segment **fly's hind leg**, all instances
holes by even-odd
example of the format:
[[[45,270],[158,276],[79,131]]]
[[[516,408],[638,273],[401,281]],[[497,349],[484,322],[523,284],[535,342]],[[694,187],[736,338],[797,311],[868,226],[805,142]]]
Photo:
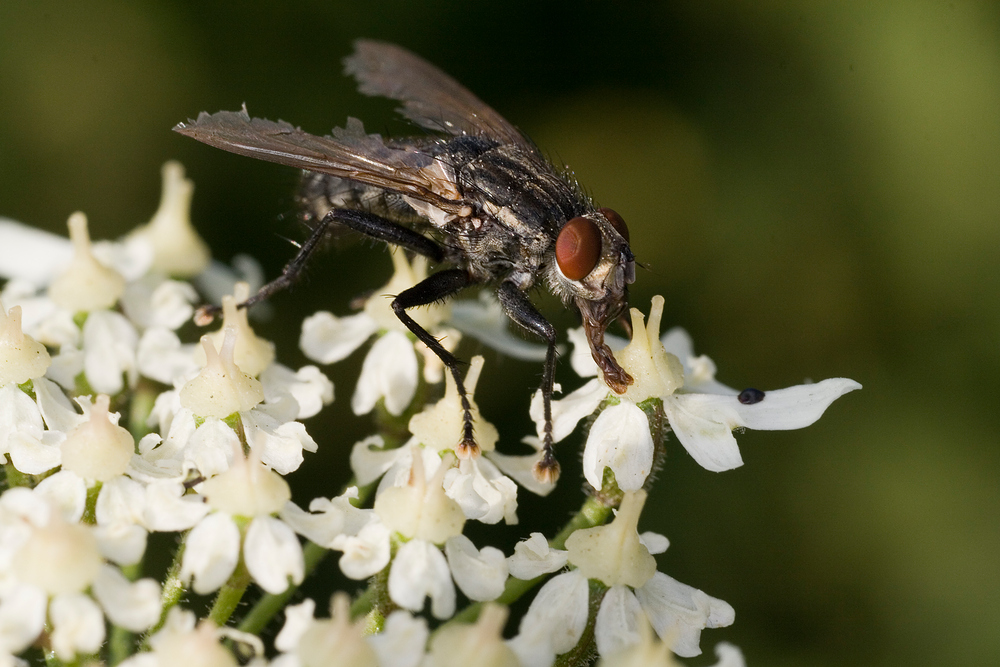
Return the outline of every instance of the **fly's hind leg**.
[[[266,300],[276,293],[287,289],[300,279],[314,252],[319,248],[330,227],[336,224],[340,224],[369,237],[399,246],[440,263],[445,255],[437,243],[410,229],[380,216],[363,211],[344,209],[332,209],[318,222],[295,256],[287,263],[278,277],[260,288],[258,292],[240,304],[239,308],[248,308],[259,302]],[[218,306],[205,306],[200,308],[196,320],[201,324],[208,324],[222,309]]]
[[[544,421],[542,458],[535,464],[534,473],[536,478],[544,482],[554,482],[559,477],[560,467],[554,455],[554,446],[552,432],[551,402],[556,364],[556,330],[535,308],[525,293],[512,283],[503,282],[496,291],[501,305],[508,316],[522,328],[544,339],[547,345],[546,357],[541,387],[543,402]]]
[[[459,269],[450,269],[433,274],[418,284],[400,293],[392,302],[391,306],[398,319],[421,341],[432,350],[452,374],[459,394],[463,411],[463,433],[461,442],[455,448],[456,454],[463,459],[478,454],[479,448],[475,441],[470,402],[459,367],[460,363],[457,358],[442,346],[438,340],[413,320],[405,311],[411,308],[431,304],[444,299],[470,286],[475,284],[466,271]]]

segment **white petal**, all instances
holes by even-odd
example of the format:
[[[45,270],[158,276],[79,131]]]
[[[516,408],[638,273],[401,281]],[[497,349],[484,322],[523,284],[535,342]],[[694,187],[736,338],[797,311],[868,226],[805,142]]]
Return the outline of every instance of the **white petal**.
[[[50,380],[43,378],[33,380],[33,386],[39,409],[48,429],[68,433],[80,424],[87,420],[87,417],[77,412],[70,401],[59,387]]]
[[[60,471],[44,479],[35,487],[34,492],[38,497],[46,499],[52,507],[57,508],[64,520],[70,523],[77,523],[83,515],[86,503],[87,490],[85,481],[74,473],[67,471]]]
[[[713,667],[746,667],[746,662],[740,649],[736,646],[727,642],[720,642],[715,646],[715,651],[718,661]]]
[[[381,633],[369,636],[368,641],[378,656],[380,667],[416,667],[423,658],[429,633],[425,619],[415,618],[405,611],[397,610],[390,614],[386,619]]]
[[[184,448],[184,460],[191,465],[204,476],[208,478],[221,473],[229,469],[233,461],[234,453],[240,451],[241,445],[238,437],[231,427],[221,420],[216,418],[208,418],[193,431]]]
[[[682,327],[673,327],[661,336],[661,343],[666,351],[679,359],[684,369],[684,390],[690,392],[736,395],[740,392],[714,380],[716,366],[707,355],[695,356],[692,338]]]
[[[651,624],[661,639],[672,642],[672,651],[682,657],[692,657],[701,654],[699,643],[702,629],[729,626],[735,620],[735,611],[728,603],[712,597],[697,589],[679,582],[665,574],[658,572],[645,585],[636,590],[636,595]]]
[[[8,445],[11,462],[15,469],[23,473],[33,475],[41,474],[61,464],[61,450],[59,445],[65,438],[65,434],[48,432],[41,437],[37,437],[23,432],[16,432],[9,434]]]
[[[32,644],[42,631],[46,619],[47,599],[46,595],[40,588],[24,584],[15,583],[4,587],[4,593],[0,600],[0,648],[15,654],[22,651]]]
[[[159,583],[148,577],[135,582],[129,582],[116,567],[104,565],[93,583],[94,595],[101,604],[111,622],[133,632],[140,632],[148,629],[159,620],[161,609],[160,595],[161,591]]]
[[[611,467],[619,487],[622,491],[634,491],[641,488],[652,467],[654,445],[649,430],[648,420],[644,412],[630,401],[623,399],[619,404],[606,408],[598,417],[591,428],[585,447],[583,461],[585,477],[594,488],[600,489],[603,483],[604,467]]]
[[[559,442],[572,433],[579,421],[591,415],[610,393],[606,385],[599,378],[595,378],[564,397],[551,402],[551,411],[554,442]],[[532,419],[535,422],[539,439],[543,437],[544,417],[542,396],[540,391],[536,391],[533,395],[529,412]]]
[[[110,561],[123,566],[134,565],[141,560],[146,548],[147,540],[147,531],[139,525],[131,524],[117,523],[104,526],[97,526],[94,531],[101,554]]]
[[[591,377],[599,375],[599,369],[593,358],[588,339],[585,330],[581,327],[568,330],[568,337],[573,348],[570,358],[571,365],[575,372],[582,377]],[[605,334],[605,342],[614,352],[622,349],[629,343],[623,338],[609,334]]]
[[[258,376],[264,389],[265,399],[269,402],[274,402],[280,394],[285,393],[292,395],[300,407],[295,419],[304,419],[318,414],[324,405],[331,403],[334,399],[334,385],[316,366],[306,366],[296,371],[277,363],[272,363]]]
[[[547,350],[547,345],[530,342],[512,333],[509,326],[510,322],[496,298],[488,291],[484,291],[475,299],[456,300],[451,302],[451,315],[449,323],[464,334],[474,337],[490,347],[512,358],[530,361],[544,361]]]
[[[350,464],[359,485],[367,485],[382,476],[396,461],[406,451],[403,447],[387,450],[382,449],[384,441],[380,435],[374,435],[354,444],[350,456]]]
[[[120,300],[122,308],[128,318],[140,328],[161,327],[173,330],[178,328],[190,319],[194,311],[191,304],[198,298],[197,293],[189,283],[170,280],[165,280],[160,276],[149,274],[128,284]]]
[[[150,531],[173,532],[185,530],[195,525],[208,513],[209,509],[203,498],[197,495],[185,494],[182,484],[167,482],[153,482],[148,485],[146,491],[146,504],[143,523]]]
[[[617,585],[610,588],[606,593],[601,603],[595,622],[595,639],[598,651],[604,657],[621,651],[639,643],[641,639],[640,627],[645,621],[643,611],[633,592],[625,586]]]
[[[476,459],[466,459],[459,461],[459,467],[448,470],[444,479],[444,487],[446,494],[460,505],[467,518],[480,521],[487,524],[496,524],[503,518],[508,525],[517,524],[517,490],[514,482],[500,473],[496,466],[487,459],[481,457]]]
[[[6,218],[0,218],[0,276],[7,278],[18,278],[39,287],[45,286],[60,272],[64,271],[73,255],[72,245],[68,238],[38,229],[34,227]]]
[[[429,596],[432,600],[431,609],[433,615],[439,619],[446,619],[454,614],[456,598],[455,591],[447,561],[439,549],[424,540],[415,539],[406,543],[398,550],[390,571],[388,586],[390,597],[395,603],[410,611],[419,612],[423,609],[425,598]]]
[[[445,551],[455,582],[465,595],[475,601],[494,601],[503,591],[508,575],[507,563],[503,552],[493,547],[488,546],[478,551],[471,540],[463,534],[449,537],[445,545]]]
[[[743,464],[732,430],[739,427],[769,430],[785,430],[805,427],[815,422],[835,399],[848,392],[860,388],[859,384],[849,379],[835,378],[816,383],[766,392],[763,401],[749,405],[742,404],[737,397],[708,394],[676,394],[665,399],[664,406],[670,424],[678,439],[697,462],[708,470],[717,471],[729,470]]]
[[[335,549],[342,550],[343,554],[338,563],[343,573],[351,579],[360,580],[373,576],[382,570],[390,563],[390,530],[380,521],[372,521],[364,526],[356,535],[342,535],[334,539],[331,546]]]
[[[331,543],[337,536],[345,534],[355,535],[368,523],[377,519],[373,511],[355,507],[350,500],[359,498],[357,487],[351,486],[343,494],[332,499],[317,498],[310,502],[309,512],[305,512],[293,503],[288,501],[279,515],[293,530],[316,544],[329,548]]]
[[[646,547],[650,554],[654,554],[664,553],[669,547],[669,541],[664,535],[650,531],[647,531],[640,534],[640,542]]]
[[[736,401],[735,397],[726,397],[704,394],[675,394],[664,399],[664,409],[672,430],[679,441],[698,464],[710,471],[719,472],[740,467],[743,463],[731,426],[702,416],[698,411],[698,401],[710,396],[715,400],[725,400]],[[692,402],[689,397],[698,397]]]
[[[18,432],[28,434],[40,439],[43,431],[43,424],[41,412],[33,400],[15,385],[8,385],[0,388],[0,453],[10,451],[9,435]]]
[[[508,558],[508,566],[511,576],[524,580],[530,580],[545,574],[557,571],[566,565],[568,558],[568,552],[564,550],[550,549],[548,542],[542,533],[535,532],[527,539],[517,543],[514,549],[514,554]]]
[[[162,327],[153,327],[145,331],[137,344],[136,365],[139,372],[144,376],[168,385],[187,381],[197,375],[199,367],[195,357],[195,345],[182,345],[178,336],[172,330]]]
[[[256,409],[240,413],[248,443],[263,463],[283,476],[297,469],[304,460],[303,450],[315,451],[317,447],[315,441],[308,435],[303,424],[299,422],[288,422],[282,423],[264,411]]]
[[[548,638],[549,646],[554,654],[560,654],[570,650],[577,644],[587,624],[589,608],[589,588],[587,580],[576,571],[558,575],[549,580],[537,593],[519,626],[519,633],[526,635],[538,633]]]
[[[268,516],[259,516],[254,518],[247,530],[244,547],[244,559],[248,570],[258,584],[266,591],[273,594],[284,592],[288,587],[290,578],[294,584],[300,584],[304,577],[304,562],[301,546],[293,530],[278,519]]]
[[[832,378],[813,384],[806,384],[767,392],[763,401],[750,405],[745,405],[736,400],[735,404],[729,403],[727,407],[733,407],[739,419],[735,425],[760,430],[786,430],[802,428],[810,425],[819,419],[830,404],[844,394],[861,388],[860,384],[852,380],[844,378]]]
[[[306,318],[303,322],[299,345],[302,350],[309,359],[324,364],[329,364],[344,359],[365,342],[377,329],[377,323],[366,313],[361,313],[351,316],[339,318],[328,312],[322,311]]]
[[[90,598],[82,594],[65,594],[54,597],[49,607],[49,614],[53,628],[50,636],[53,649],[59,659],[68,663],[78,654],[87,654],[96,652],[105,639],[105,629],[104,618],[98,605]]]
[[[134,327],[124,316],[112,311],[94,311],[89,314],[83,328],[84,371],[92,388],[99,393],[114,395],[120,392],[124,385],[123,374],[129,374],[129,383],[133,383],[135,372],[135,355],[138,339],[138,335]]]
[[[299,640],[314,621],[315,603],[312,599],[307,599],[296,605],[290,605],[285,608],[285,622],[281,630],[275,638],[274,645],[277,650],[284,652],[291,652],[297,648]]]
[[[536,479],[533,471],[536,463],[541,460],[541,441],[535,436],[527,436],[521,441],[529,444],[537,450],[534,454],[522,455],[507,455],[494,450],[483,455],[494,463],[498,469],[511,478],[524,488],[539,496],[546,497],[555,487],[555,483],[542,482]]]
[[[204,595],[220,588],[228,579],[235,569],[240,554],[240,533],[232,518],[223,513],[217,512],[206,517],[191,530],[186,539],[179,578],[185,582],[193,580],[192,588],[196,593]]]
[[[357,415],[367,414],[374,408],[378,400],[384,397],[386,409],[393,415],[398,416],[408,407],[413,397],[418,381],[418,365],[415,350],[406,335],[398,331],[390,331],[379,338],[372,347],[365,359],[351,405],[353,412]]]

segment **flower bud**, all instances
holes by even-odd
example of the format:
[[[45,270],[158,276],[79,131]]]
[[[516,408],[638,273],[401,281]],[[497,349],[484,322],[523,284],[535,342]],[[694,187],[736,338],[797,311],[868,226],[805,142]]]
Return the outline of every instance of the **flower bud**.
[[[74,256],[67,271],[55,279],[49,286],[48,295],[56,304],[74,312],[86,312],[111,308],[123,293],[126,281],[118,272],[101,264],[94,256],[88,230],[86,217],[83,213],[77,212],[70,216],[68,223],[70,238],[74,247]]]
[[[442,484],[445,472],[450,468],[454,458],[450,454],[445,457],[433,478],[426,482],[422,458],[419,449],[414,449],[410,485],[388,488],[376,498],[374,509],[390,531],[397,532],[407,538],[416,538],[440,545],[450,537],[461,534],[465,521],[464,513],[459,505],[445,494]]]
[[[33,338],[23,333],[21,326],[21,306],[12,307],[8,313],[0,301],[0,386],[11,384],[20,385],[30,379],[41,377],[51,363],[51,358],[44,346]]]
[[[190,205],[194,188],[193,182],[185,178],[183,166],[177,161],[169,161],[162,166],[162,192],[159,207],[149,223],[136,229],[131,235],[145,237],[154,251],[152,269],[176,277],[184,278],[199,274],[209,265],[211,251],[193,228],[190,217]]]
[[[223,325],[219,330],[207,335],[217,349],[221,348],[227,329],[232,328],[236,331],[237,335],[233,356],[236,364],[246,373],[255,377],[272,363],[275,355],[273,343],[257,336],[249,324],[246,310],[237,306],[249,297],[249,284],[239,281],[234,288],[234,295],[222,297]],[[196,351],[197,356],[203,356]],[[197,360],[203,363],[203,358]]]
[[[459,394],[453,376],[448,372],[445,376],[446,384],[445,396],[437,403],[412,417],[409,423],[409,429],[417,441],[425,446],[438,451],[454,450],[463,440],[464,415]],[[483,356],[475,356],[471,362],[465,381],[465,386],[471,406],[476,442],[482,451],[493,451],[499,438],[498,432],[494,425],[484,420],[473,397],[484,362]]]
[[[291,493],[287,482],[278,474],[260,464],[256,456],[252,455],[248,458],[238,456],[230,468],[203,483],[201,493],[206,496],[209,505],[213,508],[237,516],[250,517],[277,514],[291,498]]]
[[[180,392],[180,403],[198,416],[224,418],[234,413],[249,410],[264,400],[263,389],[259,381],[241,370],[234,361],[233,357],[237,339],[236,327],[227,327],[221,350],[217,351],[209,337],[204,335],[201,340],[207,362],[199,375],[184,385]]]
[[[634,378],[634,383],[629,386],[625,395],[636,404],[653,396],[662,397],[669,396],[684,384],[683,366],[675,355],[667,353],[658,337],[664,302],[662,295],[653,297],[648,325],[643,325],[643,317],[639,310],[634,308],[630,311],[632,320],[633,334],[631,342],[623,349],[615,353],[615,357],[622,366]]]
[[[508,614],[507,608],[497,604],[485,604],[475,624],[462,624],[446,626],[439,631],[431,642],[430,651],[424,667],[464,667],[469,664],[479,667],[517,667],[521,664],[513,650],[503,641],[502,633]]]
[[[57,512],[52,511],[47,525],[34,528],[30,536],[15,554],[11,563],[13,572],[18,580],[40,587],[50,595],[68,594],[81,592],[91,585],[98,573],[102,562],[96,538],[87,526],[63,521]]]
[[[313,621],[299,639],[297,652],[303,667],[377,667],[378,662],[377,654],[364,637],[364,622],[351,623],[348,596],[342,592],[334,595],[331,604],[331,619]]]
[[[638,588],[645,584],[656,573],[656,561],[641,541],[636,527],[647,496],[646,491],[639,491],[625,494],[614,520],[606,525],[576,531],[567,540],[565,546],[569,553],[569,561],[575,565],[586,578],[599,580],[608,586],[623,585]]]
[[[124,473],[134,453],[135,444],[132,436],[129,432],[112,421],[109,412],[109,396],[101,394],[90,408],[89,419],[76,427],[61,445],[63,470],[68,470],[87,480],[107,481]]]

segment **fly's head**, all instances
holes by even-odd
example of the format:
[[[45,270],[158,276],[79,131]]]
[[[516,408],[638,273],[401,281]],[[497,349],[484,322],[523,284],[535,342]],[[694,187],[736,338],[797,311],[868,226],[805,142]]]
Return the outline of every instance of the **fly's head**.
[[[635,280],[635,260],[629,245],[629,231],[623,219],[612,209],[601,208],[593,212],[567,221],[558,234],[554,249],[555,261],[551,263],[549,282],[566,301],[572,301],[578,307],[594,360],[602,371],[605,381],[615,392],[622,394],[633,381],[632,377],[620,366],[604,341],[605,329],[627,309],[627,286]]]

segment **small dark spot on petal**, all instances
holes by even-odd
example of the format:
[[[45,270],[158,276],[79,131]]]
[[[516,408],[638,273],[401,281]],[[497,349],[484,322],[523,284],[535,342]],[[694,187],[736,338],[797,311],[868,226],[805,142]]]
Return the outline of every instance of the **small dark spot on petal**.
[[[739,402],[745,405],[751,405],[759,403],[765,399],[765,392],[755,388],[747,388],[738,395]]]

